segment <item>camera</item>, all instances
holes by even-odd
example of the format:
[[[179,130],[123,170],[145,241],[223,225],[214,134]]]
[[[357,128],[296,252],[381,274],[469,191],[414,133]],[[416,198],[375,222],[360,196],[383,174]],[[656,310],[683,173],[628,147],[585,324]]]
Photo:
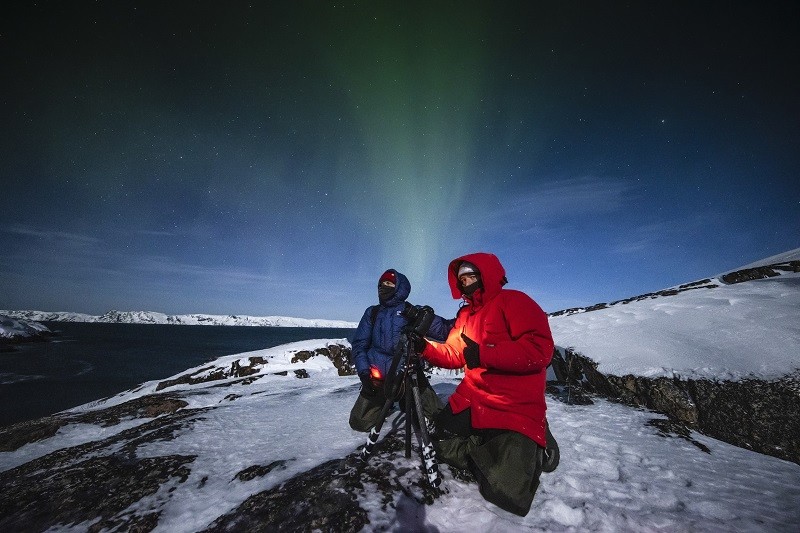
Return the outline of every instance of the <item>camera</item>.
[[[427,333],[434,319],[434,310],[429,306],[410,306],[405,310],[404,315],[408,321],[407,330],[410,333],[414,333],[423,338]]]

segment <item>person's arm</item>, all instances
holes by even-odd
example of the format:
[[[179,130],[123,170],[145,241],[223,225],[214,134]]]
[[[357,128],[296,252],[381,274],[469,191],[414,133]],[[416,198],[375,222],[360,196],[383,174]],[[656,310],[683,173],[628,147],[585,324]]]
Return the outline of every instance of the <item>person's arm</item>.
[[[426,337],[442,342],[446,340],[455,323],[455,319],[445,319],[438,315],[434,315],[434,318],[428,331]]]
[[[455,369],[465,366],[465,361],[462,353],[465,346],[464,342],[461,338],[461,334],[457,318],[454,325],[450,331],[445,342],[441,343],[437,342],[427,342],[421,354],[427,361],[436,366],[443,368]]]
[[[361,319],[354,335],[351,345],[353,362],[356,368],[356,372],[360,375],[365,373],[369,373],[370,367],[367,355],[367,351],[370,346],[373,326],[372,315],[372,307],[368,307]]]
[[[480,342],[479,347],[480,366],[487,368],[516,373],[532,373],[545,369],[550,362],[553,354],[554,344],[546,315],[536,302],[524,293],[515,291],[507,294],[503,312],[510,340],[493,343]]]

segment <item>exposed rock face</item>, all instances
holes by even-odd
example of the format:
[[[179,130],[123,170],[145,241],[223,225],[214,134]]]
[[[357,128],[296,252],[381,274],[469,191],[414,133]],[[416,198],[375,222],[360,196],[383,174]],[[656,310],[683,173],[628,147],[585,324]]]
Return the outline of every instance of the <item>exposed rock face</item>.
[[[165,502],[175,490],[185,488],[198,456],[183,452],[152,456],[139,450],[193,431],[196,424],[206,418],[213,407],[190,409],[185,398],[206,392],[180,390],[146,395],[103,409],[78,413],[64,413],[0,428],[0,451],[14,451],[29,443],[47,440],[68,424],[84,424],[110,428],[126,422],[145,419],[139,425],[122,430],[112,429],[96,440],[57,450],[0,473],[0,531],[26,532],[71,527],[87,531],[151,531],[158,525]],[[404,459],[401,439],[389,431],[367,464],[357,460],[354,453],[344,459],[331,461],[248,498],[236,509],[217,518],[210,530],[269,531],[279,528],[294,531],[359,531],[370,523],[369,512],[359,504],[366,491],[383,493],[384,510],[396,506],[398,494],[403,494],[403,504],[416,510],[433,497],[423,485],[419,458]],[[291,375],[303,379],[310,377],[305,368],[265,373],[275,363],[259,356],[238,360],[229,367],[209,366],[161,383],[161,389],[177,384],[208,383],[207,388],[232,387],[223,403],[241,397],[242,387],[271,374]],[[317,356],[331,359],[341,376],[352,372],[349,347],[332,343],[321,349],[293,353],[292,362],[302,364]],[[230,484],[245,483],[286,469],[290,459],[246,466],[233,475]],[[198,482],[200,487],[209,481],[207,476]],[[408,517],[419,515],[411,510]]]
[[[123,420],[135,418],[153,418],[163,414],[170,414],[188,405],[186,401],[168,394],[156,394],[141,397],[106,409],[75,415],[67,415],[57,414],[0,428],[0,451],[13,451],[26,444],[43,440],[53,436],[62,427],[71,423],[95,424],[104,427],[112,426],[118,424]]]
[[[597,363],[568,349],[562,354],[556,349],[553,360],[553,368],[560,383],[569,389],[569,394],[583,399],[586,390],[630,405],[646,407],[665,414],[673,421],[725,442],[800,464],[800,392],[800,375],[787,376],[776,381],[749,380],[735,381],[714,381],[703,379],[689,379],[649,378],[629,375],[623,376],[605,375],[597,370]]]
[[[341,460],[331,460],[289,480],[278,486],[251,496],[237,508],[219,518],[205,531],[212,532],[246,531],[250,532],[285,531],[315,531],[358,532],[366,526],[382,531],[381,524],[371,524],[367,511],[359,505],[359,496],[368,488],[370,494],[383,494],[383,508],[398,508],[398,517],[416,515],[408,508],[405,513],[400,507],[413,508],[432,502],[438,492],[423,481],[418,457],[404,458],[404,442],[398,432],[387,434],[379,443],[375,453],[367,463],[360,462],[356,452]],[[400,530],[419,531],[420,524],[404,523]],[[397,500],[398,493],[403,495]]]
[[[788,261],[781,263],[775,263],[770,265],[740,270],[723,275],[721,279],[724,283],[731,284],[753,280],[779,276],[783,272],[800,272],[800,261]]]
[[[167,395],[154,395],[145,406],[132,402],[95,413],[100,417],[84,422],[97,423],[121,419],[124,414],[141,416],[158,411],[164,413],[158,418],[104,439],[58,450],[0,474],[0,531],[29,532],[72,526],[91,532],[105,530],[147,532],[157,527],[161,512],[158,506],[135,504],[169,497],[171,491],[188,480],[196,455],[166,455],[155,457],[138,457],[137,449],[148,444],[173,439],[179,432],[190,430],[195,420],[205,415],[206,409],[182,409],[172,412],[175,405]],[[383,510],[394,509],[405,530],[418,530],[421,526],[412,520],[421,513],[415,512],[438,494],[424,482],[419,457],[405,458],[402,432],[389,431],[379,443],[367,463],[358,460],[356,451],[343,459],[329,461],[269,489],[252,495],[237,508],[219,517],[208,527],[208,531],[318,531],[359,532],[366,526],[383,531],[388,524],[371,524],[368,511],[358,503],[367,492],[374,503],[376,494],[381,495]],[[230,482],[246,482],[286,468],[285,461],[275,461],[267,465],[251,465],[238,472]],[[23,434],[30,425],[9,426]],[[17,435],[17,442],[29,442],[32,438]],[[161,408],[149,410],[160,401],[164,402]]]
[[[153,395],[99,411],[71,417],[49,416],[43,423],[21,423],[3,428],[0,442],[15,442],[16,447],[43,438],[43,434],[69,422],[80,422],[104,425],[115,425],[124,417],[147,418],[161,414],[163,418],[158,418],[104,439],[59,450],[4,472],[0,473],[0,531],[41,531],[58,525],[81,524],[89,531],[119,528],[126,530],[150,531],[158,522],[159,512],[137,514],[130,511],[131,505],[169,485],[185,482],[194,456],[175,455],[141,459],[135,455],[137,447],[146,443],[172,439],[176,431],[191,426],[193,419],[202,413],[204,409],[180,409],[188,404],[165,395]]]
[[[170,380],[166,380],[158,384],[156,390],[162,390],[177,385],[192,385],[214,381],[220,381],[235,377],[244,377],[253,376],[250,381],[260,378],[255,374],[261,374],[262,367],[268,364],[268,361],[260,357],[248,357],[249,364],[243,365],[238,361],[234,361],[229,370],[213,366],[204,367],[188,374],[184,374]],[[327,357],[334,364],[340,376],[355,374],[355,368],[351,361],[351,347],[339,344],[330,344],[324,348],[319,348],[312,352],[307,350],[299,351],[292,358],[291,363],[303,362],[313,357],[320,355]],[[297,377],[306,378],[309,374],[302,368],[296,372]],[[279,372],[284,376],[287,372]]]
[[[331,344],[324,348],[317,348],[314,352],[308,351],[300,351],[291,359],[292,363],[299,362],[303,362],[317,355],[323,355],[332,361],[340,376],[353,375],[356,373],[354,364],[351,361],[352,357],[350,348],[343,345],[335,344]]]

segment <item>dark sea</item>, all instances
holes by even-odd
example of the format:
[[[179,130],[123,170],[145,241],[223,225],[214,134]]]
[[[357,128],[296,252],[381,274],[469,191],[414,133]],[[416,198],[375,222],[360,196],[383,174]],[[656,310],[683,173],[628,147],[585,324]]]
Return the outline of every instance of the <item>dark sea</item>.
[[[164,325],[44,322],[51,331],[59,333],[51,342],[21,344],[16,352],[0,354],[0,426],[41,417],[89,402],[111,396],[151,380],[166,378],[221,356],[267,348],[300,340],[352,338],[355,329],[315,328]]]

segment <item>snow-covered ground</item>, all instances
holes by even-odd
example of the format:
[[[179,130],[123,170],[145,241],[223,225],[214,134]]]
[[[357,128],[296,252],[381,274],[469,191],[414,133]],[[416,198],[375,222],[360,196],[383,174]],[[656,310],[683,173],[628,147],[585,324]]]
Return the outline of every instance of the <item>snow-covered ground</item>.
[[[590,406],[567,405],[550,399],[548,417],[561,448],[561,464],[556,472],[543,475],[531,512],[523,518],[507,513],[484,501],[475,485],[457,481],[443,465],[445,493],[430,506],[413,508],[413,523],[444,531],[795,531],[800,519],[800,466],[739,448],[694,433],[693,438],[711,450],[708,454],[684,439],[659,437],[658,430],[645,422],[661,416],[601,400]],[[262,357],[268,362],[261,367],[261,378],[250,384],[213,387],[221,382],[166,388],[163,392],[181,390],[180,395],[193,407],[210,407],[173,440],[147,444],[137,449],[139,458],[176,454],[198,455],[187,481],[180,483],[168,499],[139,502],[143,509],[153,504],[163,510],[157,531],[190,532],[204,528],[219,516],[239,506],[249,495],[263,491],[328,460],[342,458],[362,445],[366,437],[349,429],[347,418],[360,386],[356,376],[340,377],[329,360],[321,355],[301,363],[289,362],[298,350],[312,350],[332,342],[346,344],[346,339],[302,342],[218,359],[213,368],[228,369],[235,360],[247,366],[250,357]],[[0,455],[0,472],[61,448],[103,438],[142,422],[138,420],[106,428],[86,424],[66,426],[54,437]],[[399,527],[410,522],[408,514],[382,510],[380,496],[367,493],[360,505],[369,510],[371,523]],[[77,409],[86,412],[155,392],[157,382],[150,382],[135,390]],[[275,469],[264,477],[245,482],[233,481],[236,473],[253,464],[264,465],[284,460],[286,469]],[[432,376],[432,384],[444,400],[454,389],[459,377],[443,373]],[[292,371],[303,367],[310,378],[297,380]],[[288,370],[288,376],[274,375]]]

